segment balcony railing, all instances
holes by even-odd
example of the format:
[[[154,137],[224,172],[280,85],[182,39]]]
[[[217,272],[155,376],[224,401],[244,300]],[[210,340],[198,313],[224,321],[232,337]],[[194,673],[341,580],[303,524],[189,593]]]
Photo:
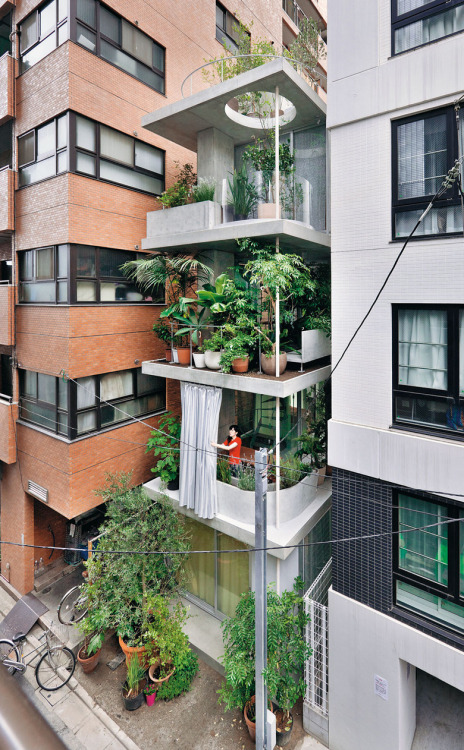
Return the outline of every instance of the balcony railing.
[[[5,282],[0,282],[0,345],[11,346],[13,345],[13,315],[14,293],[14,287]]]
[[[3,233],[10,233],[14,231],[14,172],[10,169],[6,168],[0,171],[0,235]]]
[[[0,125],[14,117],[14,59],[6,52],[0,59]],[[1,1],[0,3],[0,15],[1,13]]]

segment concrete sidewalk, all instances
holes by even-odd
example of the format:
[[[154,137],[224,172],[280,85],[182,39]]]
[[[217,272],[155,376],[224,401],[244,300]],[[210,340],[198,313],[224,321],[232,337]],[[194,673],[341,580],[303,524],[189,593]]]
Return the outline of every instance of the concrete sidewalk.
[[[60,737],[69,750],[140,750],[137,746],[105,712],[78,682],[74,676],[67,685],[55,692],[46,691],[39,688],[35,678],[34,668],[28,667],[24,675],[17,675],[24,692]],[[0,618],[5,617],[17,601],[7,589],[9,585],[0,580]],[[43,633],[43,628],[38,624],[29,632],[24,650],[26,655],[39,645],[38,637]],[[55,629],[62,638],[66,639],[67,632],[59,625]]]

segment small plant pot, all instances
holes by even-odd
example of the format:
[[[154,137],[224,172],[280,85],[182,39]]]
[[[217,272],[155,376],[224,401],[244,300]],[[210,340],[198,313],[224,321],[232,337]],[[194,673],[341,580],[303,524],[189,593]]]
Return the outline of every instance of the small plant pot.
[[[286,746],[290,741],[293,728],[293,717],[290,712],[290,719],[289,723],[285,727],[283,720],[283,710],[279,708],[275,710],[276,720],[276,742],[277,746],[282,747]]]
[[[173,491],[179,490],[180,483],[179,476],[167,483],[167,489]]]
[[[248,717],[248,708],[252,706],[254,707],[255,701],[255,696],[252,696],[249,701],[245,704],[244,711],[244,716],[245,722],[251,739],[254,743],[256,739],[256,726],[255,722],[250,720]]]
[[[249,215],[245,214],[240,214],[234,213],[234,221],[243,221],[247,219]]]
[[[220,370],[220,360],[222,352],[215,352],[206,350],[205,355],[205,364],[208,369],[216,370]]]
[[[327,466],[323,466],[322,468],[316,469],[314,473],[316,474],[317,478],[317,486],[320,486],[324,484],[326,474]]]
[[[89,657],[82,657],[83,647],[78,651],[77,659],[83,670],[87,674],[93,672],[96,668],[99,662],[101,650],[101,648]]]
[[[258,219],[276,219],[276,203],[259,203],[257,211]]]
[[[190,347],[178,347],[177,349],[178,361],[180,365],[187,366],[190,364]]]
[[[145,679],[143,682],[144,684],[139,693],[135,696],[127,696],[127,685],[124,683],[122,687],[122,695],[124,703],[125,709],[131,711],[136,710],[142,706],[144,700],[144,696],[143,687],[145,687]],[[139,684],[142,686],[142,683]]]
[[[144,646],[140,647],[131,647],[125,644],[125,642],[119,636],[119,644],[122,650],[126,657],[126,665],[128,668],[131,658],[138,658],[140,663],[146,667],[147,665],[147,660],[146,649]]]
[[[149,678],[152,683],[157,686],[157,689],[159,689],[163,683],[167,683],[172,675],[173,675],[175,671],[175,666],[166,676],[162,678],[158,678],[155,676],[156,672],[159,668],[160,664],[159,663],[152,664],[149,669]]]
[[[232,361],[232,370],[237,373],[244,373],[248,371],[249,367],[249,357],[244,358],[238,358]]]
[[[205,368],[205,354],[197,352],[193,352],[193,357],[194,363],[196,368],[201,369]]]
[[[154,693],[149,695],[145,694],[145,697],[147,705],[150,706],[154,705],[156,698],[156,693]]]
[[[172,348],[171,353],[172,351],[172,361],[174,364],[178,364],[179,362],[177,349],[176,348]]]
[[[165,357],[167,362],[171,362],[172,358],[172,352],[171,348],[166,348],[165,353]]]
[[[275,355],[270,356],[272,357],[267,357],[263,354],[261,354],[261,365],[262,369],[266,375],[275,376],[276,372],[276,359]],[[285,352],[280,354],[279,359],[279,376],[282,375],[286,368],[287,364],[287,355]]]

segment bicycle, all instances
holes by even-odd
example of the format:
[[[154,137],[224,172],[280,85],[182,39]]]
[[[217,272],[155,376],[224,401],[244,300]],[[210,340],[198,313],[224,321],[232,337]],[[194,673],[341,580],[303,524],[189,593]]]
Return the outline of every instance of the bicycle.
[[[88,611],[87,604],[87,596],[83,593],[81,584],[73,587],[64,594],[58,606],[58,618],[60,622],[65,625],[69,625],[78,623],[86,616]]]
[[[27,635],[19,633],[11,639],[0,639],[0,661],[8,670],[11,675],[17,672],[24,673],[34,659],[41,656],[35,667],[35,677],[40,688],[49,691],[56,691],[68,683],[74,673],[76,662],[73,652],[67,647],[62,645],[56,646],[52,645],[53,634],[49,628],[38,640],[45,639],[45,643],[38,646],[27,654],[23,655],[23,645]]]

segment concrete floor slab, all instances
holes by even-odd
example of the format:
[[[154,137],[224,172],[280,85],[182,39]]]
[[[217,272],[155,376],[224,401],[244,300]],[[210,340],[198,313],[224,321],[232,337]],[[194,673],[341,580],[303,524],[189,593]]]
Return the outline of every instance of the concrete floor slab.
[[[54,707],[54,711],[55,715],[59,716],[73,732],[77,732],[82,725],[90,720],[92,716],[92,712],[71,692],[61,701]]]
[[[76,737],[86,748],[86,750],[104,750],[113,746],[116,741],[114,737],[95,717],[91,716],[89,720],[76,732]]]

